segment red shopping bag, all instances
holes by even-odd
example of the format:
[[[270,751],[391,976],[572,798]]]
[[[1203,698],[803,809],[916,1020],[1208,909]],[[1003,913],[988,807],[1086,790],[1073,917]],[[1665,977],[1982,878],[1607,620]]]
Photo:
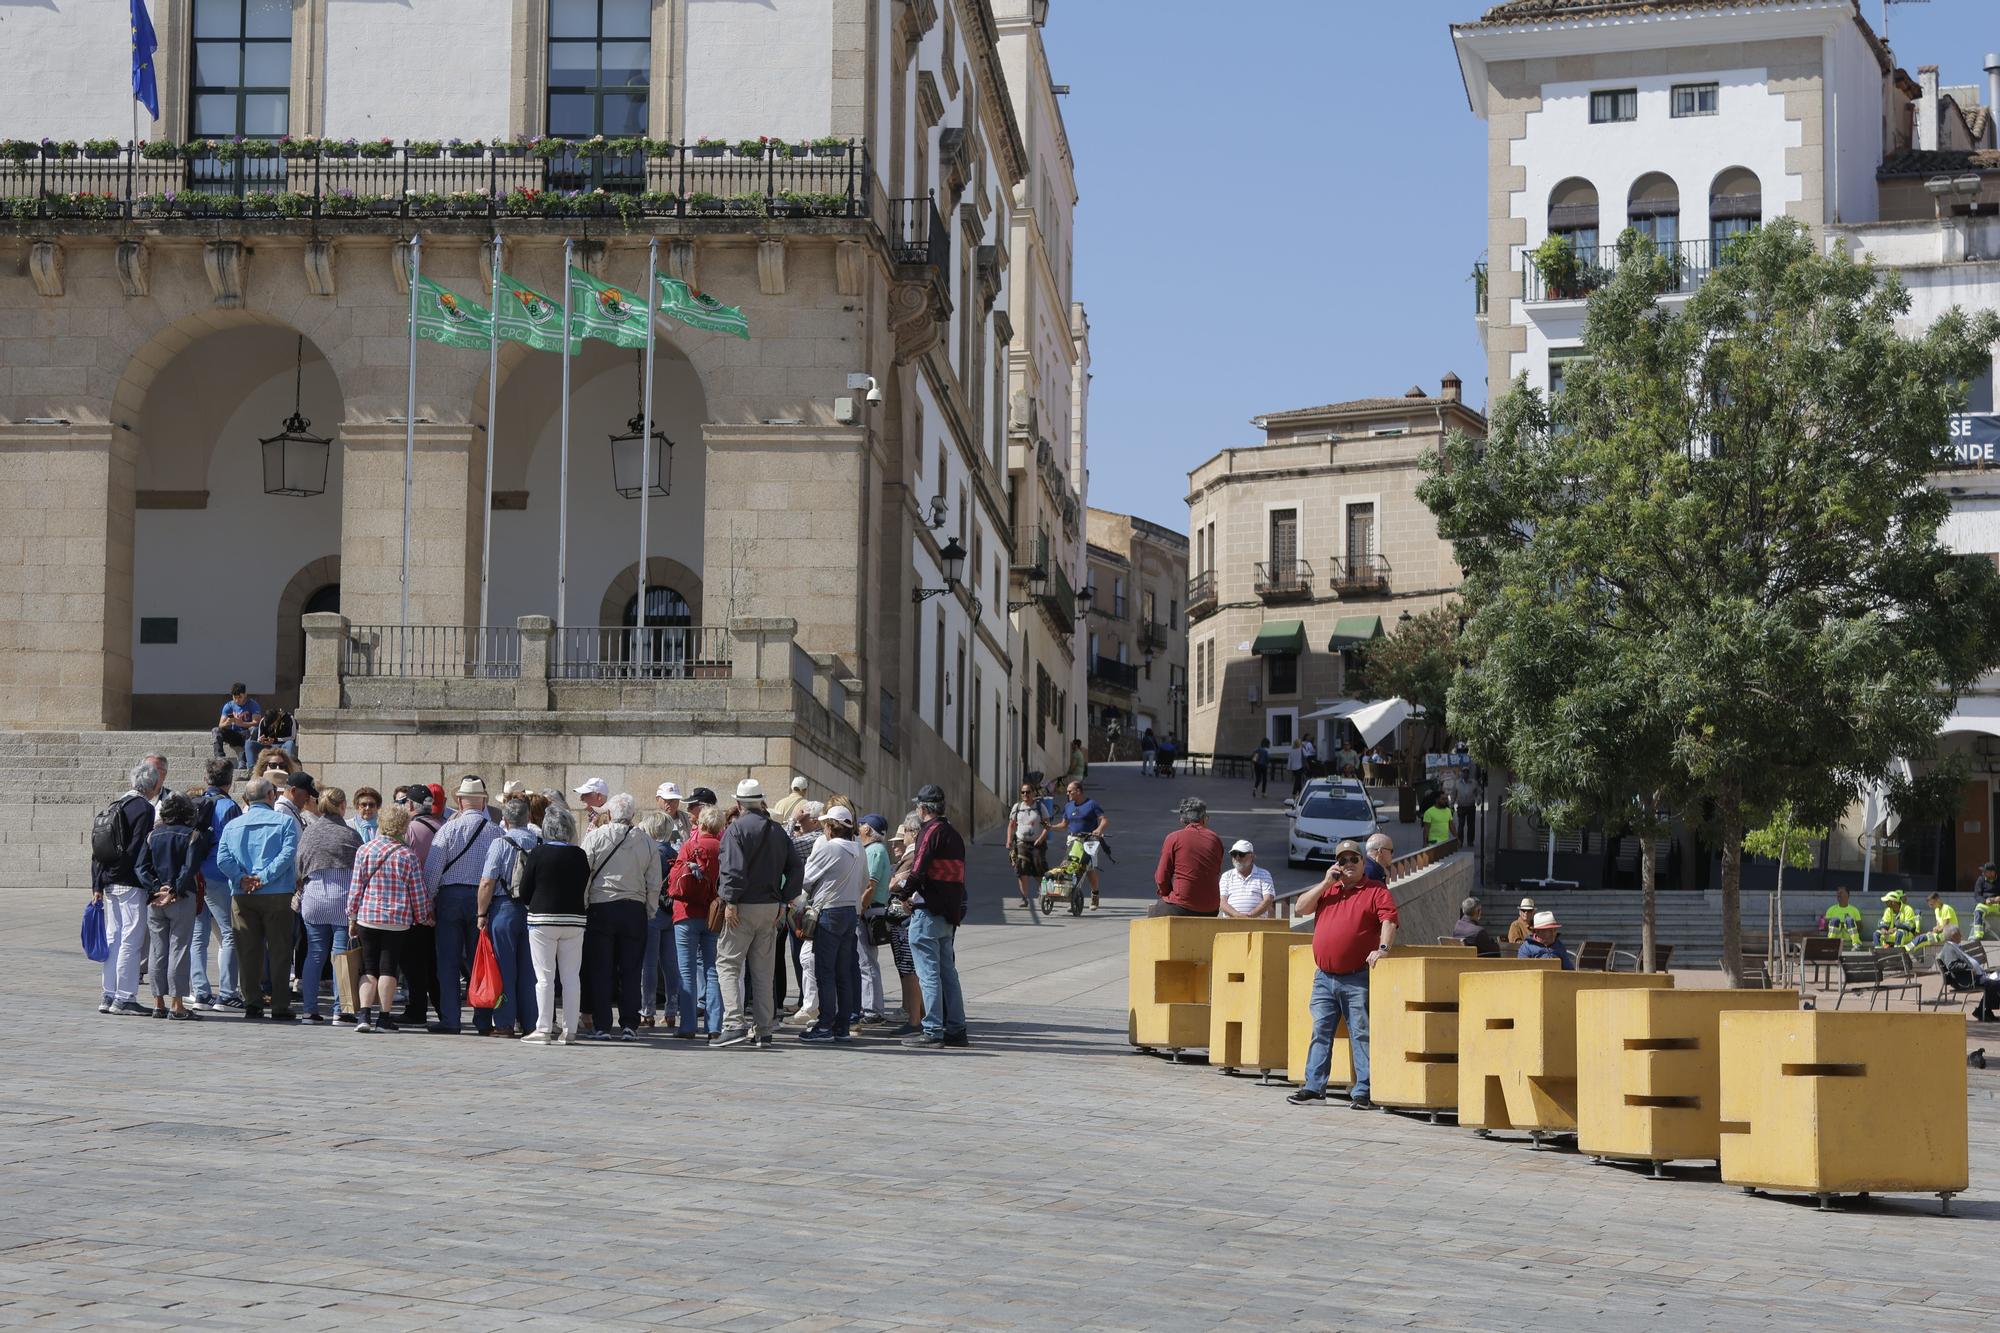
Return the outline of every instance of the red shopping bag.
[[[475,1009],[496,1009],[503,994],[502,977],[488,931],[481,931],[468,988],[468,1004]]]

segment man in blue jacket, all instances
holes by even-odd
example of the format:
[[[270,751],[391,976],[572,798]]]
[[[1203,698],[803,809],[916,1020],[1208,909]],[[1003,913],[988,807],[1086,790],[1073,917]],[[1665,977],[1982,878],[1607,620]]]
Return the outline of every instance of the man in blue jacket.
[[[203,848],[202,874],[206,884],[206,907],[196,918],[192,939],[191,972],[195,1005],[216,1010],[243,1010],[229,884],[217,860],[223,830],[241,814],[241,808],[228,793],[234,778],[234,764],[226,758],[210,759],[206,770],[207,786],[197,804],[211,810],[206,826],[195,830]],[[207,967],[207,949],[211,933],[218,936],[217,975],[212,986]]]
[[[273,808],[276,792],[270,781],[259,778],[247,785],[245,811],[224,830],[216,858],[220,870],[230,883],[234,895],[231,904],[239,964],[248,987],[245,1012],[250,1019],[263,1017],[258,978],[268,978],[273,1020],[292,1021],[289,978],[295,942],[295,916],[291,906],[299,828],[294,818]]]

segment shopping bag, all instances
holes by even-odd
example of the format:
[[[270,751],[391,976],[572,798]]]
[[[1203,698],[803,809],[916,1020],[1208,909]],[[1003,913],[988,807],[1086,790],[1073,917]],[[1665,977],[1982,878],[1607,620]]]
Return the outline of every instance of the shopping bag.
[[[89,961],[102,963],[109,956],[109,948],[106,932],[103,901],[94,895],[84,910],[81,926],[81,942],[83,953]]]
[[[489,932],[481,930],[468,989],[467,1002],[472,1009],[496,1009],[502,997],[502,980]]]
[[[358,992],[361,973],[361,949],[357,946],[334,954],[332,960],[338,1000],[338,1012],[344,1015],[353,1015],[359,1012]]]

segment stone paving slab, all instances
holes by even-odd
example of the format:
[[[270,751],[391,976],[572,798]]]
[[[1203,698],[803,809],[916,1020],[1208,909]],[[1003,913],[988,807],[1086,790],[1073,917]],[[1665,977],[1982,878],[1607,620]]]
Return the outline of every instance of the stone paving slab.
[[[1692,1169],[1668,1181],[1413,1119],[1284,1104],[1285,1089],[1130,1053],[1123,1044],[1123,922],[1143,906],[1151,859],[1127,852],[1103,914],[1039,928],[1005,913],[985,846],[973,856],[984,907],[960,942],[976,1044],[966,1051],[916,1052],[891,1045],[715,1052],[674,1042],[550,1049],[410,1033],[369,1037],[219,1017],[192,1026],[96,1015],[94,970],[76,951],[74,894],[12,891],[6,947],[12,1023],[0,1048],[0,1328],[441,1328],[804,1330],[1598,1327],[1647,1318],[1664,1328],[1983,1328],[1992,1302],[1973,1275],[2000,1229],[2000,1184],[1989,1155],[1975,1154],[1973,1190],[1941,1218],[1934,1200],[1895,1198],[1825,1214],[1797,1201],[1747,1197]],[[1971,1074],[1974,1144],[2000,1135],[2000,1073]],[[1107,802],[1142,841],[1138,807],[1172,803],[1107,776]],[[1105,1004],[1093,979],[1115,964],[1118,995]]]

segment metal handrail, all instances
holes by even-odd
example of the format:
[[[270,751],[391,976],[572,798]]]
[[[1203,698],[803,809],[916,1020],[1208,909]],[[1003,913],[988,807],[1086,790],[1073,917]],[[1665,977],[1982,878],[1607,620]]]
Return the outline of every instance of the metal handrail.
[[[1215,571],[1211,570],[1199,572],[1191,576],[1188,582],[1187,599],[1189,610],[1213,602],[1217,596]]]
[[[934,196],[890,199],[890,244],[897,264],[928,265],[948,281],[950,267],[950,237]]]
[[[1532,253],[1524,256],[1524,301],[1531,303],[1584,299],[1611,279],[1624,261],[1617,244],[1574,250],[1573,274],[1545,277]],[[1701,286],[1714,266],[1714,247],[1706,239],[1694,239],[1659,247],[1675,270],[1674,282],[1666,289],[1670,293],[1691,293]]]
[[[1313,587],[1314,572],[1309,562],[1303,559],[1256,563],[1256,590],[1259,596],[1290,595],[1310,595]]]
[[[642,630],[629,626],[565,626],[553,632],[549,674],[554,679],[574,681],[691,679],[720,678],[730,675],[732,664],[730,631],[724,626],[649,626]]]
[[[520,676],[520,635],[517,627],[475,627],[416,625],[352,625],[341,642],[340,671],[344,677],[441,679],[478,678],[508,679]]]
[[[1387,587],[1391,570],[1389,561],[1378,553],[1350,560],[1334,557],[1329,581],[1334,588],[1341,591],[1379,590]]]
[[[1116,687],[1131,690],[1138,688],[1138,668],[1134,665],[1100,655],[1093,657],[1090,674],[1094,678]]]

